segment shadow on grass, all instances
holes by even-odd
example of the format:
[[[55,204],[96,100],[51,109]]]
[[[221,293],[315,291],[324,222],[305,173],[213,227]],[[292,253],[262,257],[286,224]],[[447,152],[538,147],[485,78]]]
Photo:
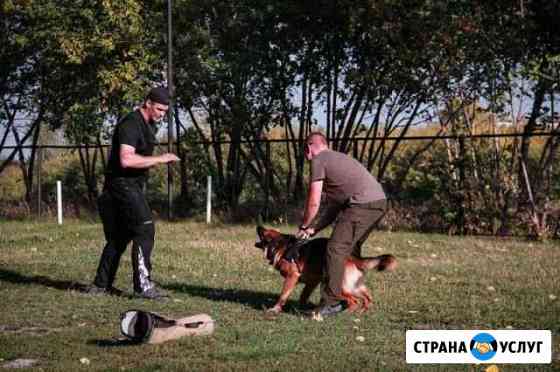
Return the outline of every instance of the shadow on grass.
[[[163,287],[176,293],[184,293],[194,297],[206,298],[213,301],[237,303],[251,307],[258,310],[262,310],[273,305],[277,300],[279,293],[262,292],[243,289],[231,289],[215,288],[197,285],[191,285],[179,283],[172,283],[163,286]],[[72,281],[55,279],[40,275],[32,275],[28,276],[14,271],[4,269],[0,269],[0,282],[7,282],[15,284],[34,285],[39,285],[60,290],[70,290],[87,293],[90,285]],[[291,313],[297,313],[302,310],[299,306],[299,302],[289,299],[284,308],[284,312]],[[131,297],[124,292],[120,295],[124,297]]]
[[[278,298],[279,293],[262,292],[244,289],[231,289],[215,288],[198,285],[193,285],[178,283],[165,285],[164,287],[176,293],[185,293],[191,296],[196,297],[205,298],[213,301],[237,303],[251,307],[258,310],[262,310],[268,307],[272,307]],[[299,309],[299,302],[292,300],[288,300],[283,311],[290,313],[292,312],[297,313]]]
[[[100,347],[121,347],[134,346],[142,344],[141,342],[131,340],[127,339],[93,339],[93,340],[86,341],[88,345],[92,345]]]
[[[14,271],[4,269],[0,269],[0,281],[16,284],[34,284],[61,290],[72,290],[86,292],[88,285],[77,282],[53,279],[45,276],[35,275],[28,276]]]
[[[65,280],[59,280],[40,275],[32,276],[27,276],[11,270],[0,269],[0,282],[9,282],[15,284],[23,284],[28,285],[30,284],[43,286],[53,288],[60,290],[70,290],[84,293],[88,293],[91,286],[90,284],[85,284],[77,282]],[[114,288],[108,294],[121,297],[131,297],[131,295]]]

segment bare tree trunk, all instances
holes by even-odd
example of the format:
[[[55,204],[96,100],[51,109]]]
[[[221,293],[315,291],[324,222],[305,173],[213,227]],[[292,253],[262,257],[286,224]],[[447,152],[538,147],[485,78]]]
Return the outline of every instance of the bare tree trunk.
[[[420,107],[420,102],[417,100],[411,114],[407,120],[406,123],[399,136],[398,139],[394,140],[390,150],[386,157],[383,160],[379,168],[378,177],[380,179],[382,179],[385,172],[389,164],[393,159],[395,153],[397,149],[408,132],[409,128],[411,127],[412,123],[416,116]]]
[[[354,128],[360,124],[356,120],[360,110],[363,106],[366,91],[362,86],[353,94],[352,98],[348,102],[347,109],[347,114],[344,118],[339,133],[340,142],[339,151],[346,153],[348,153],[351,145],[351,135],[354,131]],[[340,136],[340,131],[342,133]]]
[[[304,197],[304,164],[305,160],[303,151],[305,138],[307,130],[306,122],[308,106],[308,96],[309,82],[305,77],[302,81],[301,98],[301,107],[299,117],[299,125],[297,137],[292,137],[295,157],[295,171],[296,169],[294,189],[292,195],[292,200],[298,202]],[[294,134],[292,130],[292,136]]]
[[[33,190],[33,170],[36,153],[36,147],[39,137],[40,129],[40,125],[38,124],[31,127],[29,134],[33,133],[30,151],[29,160],[26,160],[24,155],[23,148],[26,138],[21,139],[18,132],[13,125],[11,128],[13,136],[17,144],[16,150],[18,155],[25,187],[25,200],[27,203],[31,203]]]
[[[34,133],[37,126],[42,122],[43,116],[43,111],[40,111],[36,119],[32,123],[28,130],[24,134],[16,143],[16,146],[4,160],[4,161],[0,163],[0,174],[10,163],[18,153],[21,149],[27,139]]]
[[[99,150],[100,149],[96,146],[92,148],[86,141],[83,148],[78,148],[78,152],[83,175],[84,175],[85,182],[87,189],[87,199],[91,206],[93,205],[98,196],[97,179],[97,173],[96,169],[97,163],[97,155]],[[93,151],[93,157],[90,152],[92,149]]]
[[[531,137],[537,128],[537,119],[540,117],[545,95],[548,89],[548,83],[542,80],[539,80],[535,89],[535,93],[531,113],[528,121],[524,128],[523,133],[520,152],[521,160],[527,164],[529,160],[529,151],[531,143]],[[520,168],[519,170],[520,174],[524,171]],[[519,186],[523,186],[522,184]]]

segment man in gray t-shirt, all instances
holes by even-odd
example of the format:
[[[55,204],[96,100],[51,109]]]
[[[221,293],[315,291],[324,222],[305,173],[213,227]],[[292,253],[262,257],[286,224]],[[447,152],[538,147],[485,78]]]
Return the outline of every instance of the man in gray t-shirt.
[[[319,132],[313,132],[306,138],[305,153],[307,160],[311,161],[311,171],[310,184],[305,206],[303,220],[296,235],[299,238],[305,238],[315,234],[336,220],[327,248],[326,263],[326,276],[322,286],[321,303],[316,312],[322,315],[332,315],[344,310],[344,296],[342,286],[345,259],[351,255],[361,257],[361,246],[375,226],[384,215],[386,208],[386,198],[382,186],[361,163],[347,155],[329,149],[324,135]],[[321,216],[316,219],[321,202],[323,191],[326,197],[327,206]]]

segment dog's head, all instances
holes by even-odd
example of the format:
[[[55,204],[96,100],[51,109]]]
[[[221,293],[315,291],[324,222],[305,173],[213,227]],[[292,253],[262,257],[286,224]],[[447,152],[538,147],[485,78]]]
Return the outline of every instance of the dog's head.
[[[273,266],[280,258],[283,250],[281,249],[285,246],[283,237],[285,236],[278,231],[273,229],[267,229],[261,226],[257,226],[257,236],[255,244],[255,248],[256,247],[263,250],[263,255]]]
[[[257,235],[256,240],[255,247],[265,250],[270,244],[278,240],[283,235],[279,231],[272,229],[267,229],[261,226],[256,227]]]

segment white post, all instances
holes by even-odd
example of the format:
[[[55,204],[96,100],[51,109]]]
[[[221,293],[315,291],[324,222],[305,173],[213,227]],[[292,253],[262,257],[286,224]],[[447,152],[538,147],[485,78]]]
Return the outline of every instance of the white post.
[[[206,223],[209,224],[211,223],[211,205],[212,185],[212,177],[208,175],[207,180],[207,200],[206,219]]]
[[[58,220],[58,224],[61,225],[62,223],[62,186],[61,181],[57,181],[57,202]]]

